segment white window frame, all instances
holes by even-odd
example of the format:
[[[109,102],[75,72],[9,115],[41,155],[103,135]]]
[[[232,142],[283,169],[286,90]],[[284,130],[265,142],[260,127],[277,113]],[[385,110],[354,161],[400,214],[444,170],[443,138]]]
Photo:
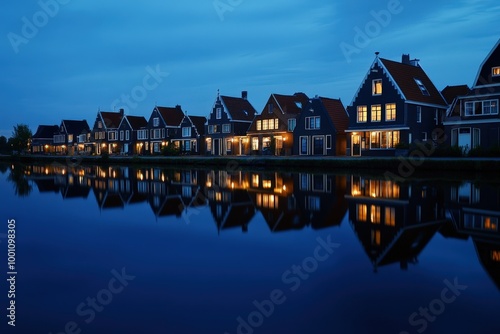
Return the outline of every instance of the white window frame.
[[[125,140],[130,140],[130,131],[128,130],[126,130],[125,135]]]
[[[430,94],[428,90],[420,79],[414,78],[414,80],[421,92],[424,96],[430,96]]]
[[[252,140],[252,150],[254,151],[259,150],[259,141],[258,137],[253,137]]]
[[[422,121],[422,108],[421,106],[417,106],[416,115],[416,121],[417,123],[421,123]]]
[[[123,141],[124,139],[124,130],[120,130],[120,136],[119,134],[120,138],[120,141]]]
[[[183,127],[182,130],[182,137],[191,137],[191,127]]]
[[[209,134],[213,134],[214,132],[214,126],[212,125],[208,125],[208,132]]]
[[[118,139],[118,131],[109,131],[108,134],[108,140],[111,141],[117,141]]]
[[[382,105],[378,104],[374,105],[371,105],[371,122],[381,122],[382,118]],[[378,113],[375,113],[376,116],[378,116],[378,118],[374,118],[374,117],[374,111],[378,111]],[[376,109],[378,110],[375,110]]]
[[[325,141],[326,140],[325,146],[327,150],[332,148],[332,136],[330,135],[326,135]]]
[[[225,133],[230,133],[230,124],[223,124],[222,127],[222,132]]]
[[[367,118],[368,110],[366,105],[360,105],[362,106],[357,106],[356,114],[357,116],[357,123],[365,123],[367,122]],[[361,112],[363,116],[364,114],[364,120],[360,120],[360,114]]]
[[[299,155],[309,155],[310,153],[310,149],[309,136],[299,136],[299,140],[298,145],[299,145],[298,149],[299,151]],[[306,141],[306,153],[303,153],[302,148],[302,139],[305,139]]]
[[[256,129],[257,131],[261,131],[262,129],[262,122],[261,120],[257,120],[256,123]]]
[[[158,127],[159,125],[159,117],[155,117],[154,119],[153,117],[153,125],[154,127]]]
[[[221,119],[222,117],[222,108],[218,107],[216,109],[216,119]]]
[[[289,119],[288,120],[288,130],[289,132],[293,132],[296,126],[296,118],[291,118]]]
[[[373,79],[372,82],[372,96],[378,96],[382,95],[382,79]],[[380,91],[378,92],[377,88],[380,88]],[[380,85],[377,85],[378,84]]]
[[[388,103],[386,104],[385,105],[385,121],[390,121],[388,122],[396,121],[397,113],[397,107],[396,103]],[[392,112],[390,113],[388,113],[388,110],[392,110],[392,108],[389,109],[388,106],[394,106],[394,118],[388,116],[392,116]]]

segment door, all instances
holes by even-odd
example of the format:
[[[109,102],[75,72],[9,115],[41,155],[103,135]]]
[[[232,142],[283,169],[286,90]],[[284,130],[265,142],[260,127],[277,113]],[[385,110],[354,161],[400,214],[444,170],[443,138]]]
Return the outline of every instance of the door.
[[[324,155],[324,137],[320,136],[322,137],[314,137],[313,142],[313,154],[316,155]]]
[[[220,147],[219,142],[220,144],[220,139],[214,139],[213,142],[213,147],[214,155],[220,155]]]
[[[355,136],[353,133],[352,137],[351,150],[351,155],[354,156],[361,156],[361,136],[356,134]]]
[[[466,154],[471,148],[471,129],[469,128],[460,128],[459,131],[458,142],[458,146],[463,148]]]
[[[124,153],[127,154],[129,153],[129,145],[130,144],[126,143],[124,145]]]

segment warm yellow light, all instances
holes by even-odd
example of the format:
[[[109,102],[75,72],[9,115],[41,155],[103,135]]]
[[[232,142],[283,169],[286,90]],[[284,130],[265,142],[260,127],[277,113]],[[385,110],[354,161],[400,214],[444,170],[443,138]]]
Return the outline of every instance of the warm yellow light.
[[[285,137],[284,136],[283,141],[286,141],[287,139],[287,137]]]
[[[102,147],[106,147],[106,143],[102,143],[101,147],[102,145]]]
[[[493,250],[491,253],[491,257],[493,261],[498,262],[500,262],[500,251],[496,250]]]
[[[207,181],[206,184],[207,187],[212,187],[212,182],[211,181]]]
[[[115,143],[114,142],[113,147],[116,147],[118,145]]]
[[[283,187],[283,191],[286,191],[287,189],[286,185],[283,185],[282,189]]]
[[[235,186],[234,182],[231,182],[231,187],[233,190]]]
[[[45,145],[45,149],[48,149],[50,147],[47,145]]]
[[[45,168],[45,174],[48,175],[49,173],[49,172],[48,168]]]

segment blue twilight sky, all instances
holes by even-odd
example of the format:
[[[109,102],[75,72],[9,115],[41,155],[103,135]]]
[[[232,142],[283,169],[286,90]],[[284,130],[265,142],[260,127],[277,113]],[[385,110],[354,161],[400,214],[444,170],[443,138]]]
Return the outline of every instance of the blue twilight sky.
[[[0,95],[1,103],[0,134],[9,137],[15,124],[26,122],[34,133],[38,124],[59,124],[62,119],[87,119],[91,127],[97,111],[124,107],[127,114],[148,116],[155,105],[172,106],[179,104],[191,115],[208,115],[219,88],[222,94],[239,96],[242,90],[248,90],[250,103],[260,112],[270,93],[292,94],[300,90],[310,96],[340,97],[347,107],[378,51],[382,57],[399,61],[403,52],[421,60],[421,64],[439,89],[455,84],[472,84],[478,67],[500,37],[498,19],[500,4],[497,0],[458,0],[453,2],[442,0],[309,1],[303,0],[238,0],[148,1],[42,0],[38,1],[4,1],[0,13]]]

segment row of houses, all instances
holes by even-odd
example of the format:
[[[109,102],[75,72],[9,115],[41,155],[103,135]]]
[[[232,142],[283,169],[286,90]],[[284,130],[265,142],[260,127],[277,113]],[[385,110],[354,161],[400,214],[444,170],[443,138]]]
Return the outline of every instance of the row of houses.
[[[381,58],[378,53],[361,83],[350,105],[346,109],[341,100],[298,93],[291,95],[271,94],[260,113],[250,104],[246,90],[239,97],[225,96],[218,93],[208,117],[188,115],[179,105],[172,107],[155,106],[149,117],[125,115],[123,108],[116,112],[98,111],[92,128],[83,120],[62,120],[59,125],[40,125],[32,139],[31,149],[33,153],[77,154],[160,154],[170,149],[186,154],[229,155],[267,154],[274,155],[309,155],[394,156],[397,148],[404,148],[416,143],[425,142],[437,145],[462,147],[466,151],[475,148],[490,148],[500,146],[500,120],[498,110],[500,91],[500,39],[480,66],[472,88],[467,85],[449,86],[439,91],[417,60],[404,53],[400,62]]]

